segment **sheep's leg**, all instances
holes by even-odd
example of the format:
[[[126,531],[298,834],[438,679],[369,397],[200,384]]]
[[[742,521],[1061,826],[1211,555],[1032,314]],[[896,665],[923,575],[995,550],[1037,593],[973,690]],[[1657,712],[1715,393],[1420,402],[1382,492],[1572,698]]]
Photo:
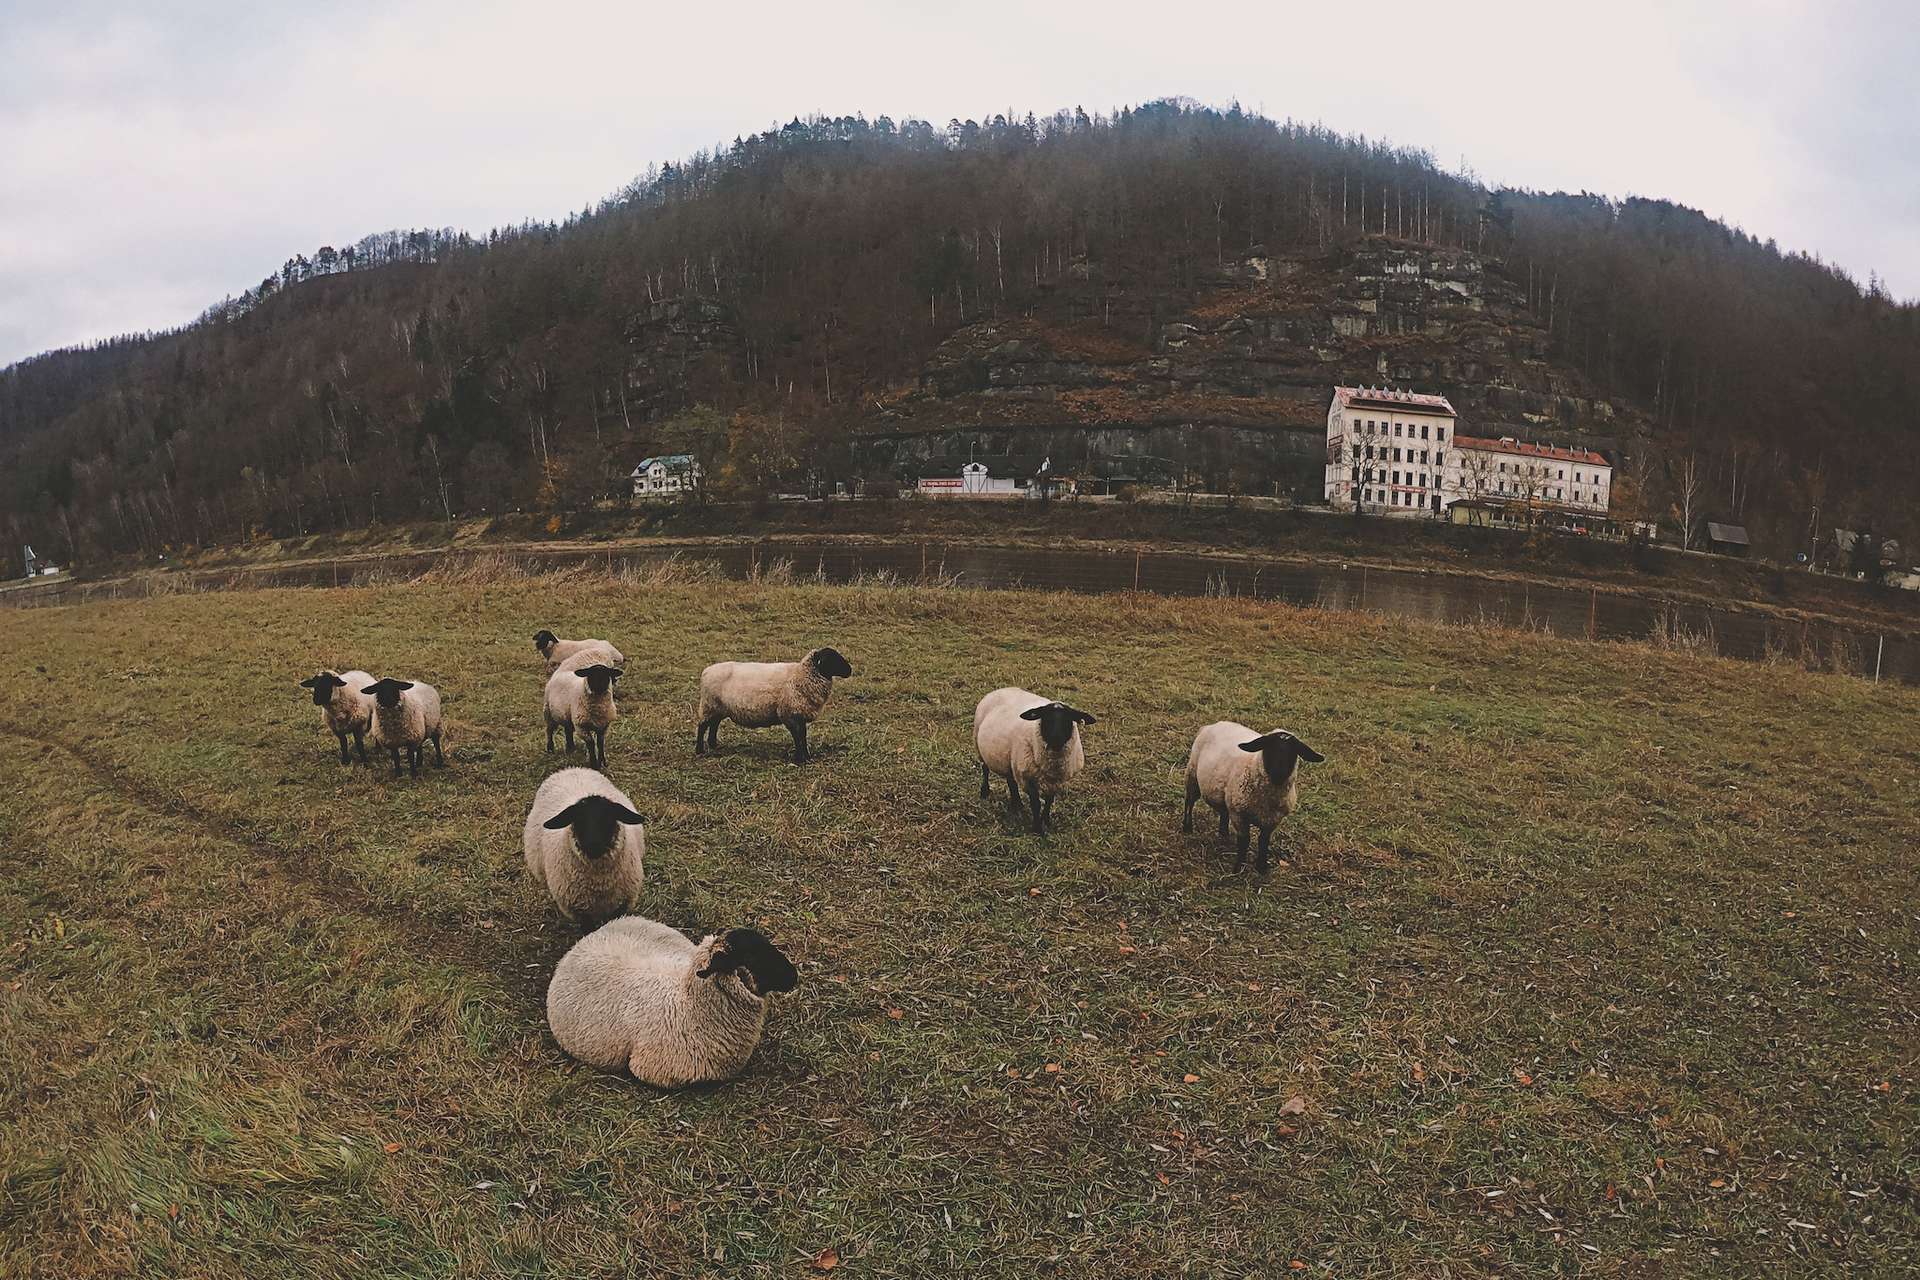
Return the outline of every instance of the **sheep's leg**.
[[[1054,800],[1053,796],[1045,797],[1044,804],[1044,818],[1046,826],[1050,829],[1051,825],[1052,808]]]
[[[695,755],[704,754],[707,725],[706,720],[696,720],[696,732]]]
[[[408,759],[410,776],[418,778],[424,753],[423,744],[409,744],[408,749]]]
[[[983,761],[980,766],[981,771],[980,798],[984,800],[990,797],[990,771]]]
[[[575,746],[574,737],[574,729],[571,721],[563,723],[565,739],[565,749],[569,754],[573,751]]]
[[[1224,805],[1218,811],[1218,839],[1223,841],[1228,837],[1229,829],[1229,811]]]
[[[363,731],[357,728],[352,731],[353,742],[355,750],[362,765],[369,764],[368,754],[365,748]]]
[[[594,729],[591,734],[597,767],[604,772],[606,768],[606,754],[605,735],[603,730]]]
[[[1027,796],[1032,812],[1032,829],[1034,833],[1043,835],[1046,833],[1045,818],[1037,780],[1029,780],[1027,787]]]
[[[399,745],[395,745],[390,748],[394,775],[397,779],[401,774],[400,753]]]
[[[546,749],[550,754],[554,748],[554,744],[555,732],[557,727],[553,722],[549,721],[547,725],[547,734]]]
[[[341,764],[351,764],[351,759],[347,743],[348,736],[345,731],[336,731],[339,747]]]
[[[435,748],[436,758],[435,762],[437,767],[445,767],[446,761],[443,752],[440,732],[432,734],[432,741]]]
[[[1193,811],[1200,797],[1200,792],[1195,779],[1189,775],[1186,784],[1186,796],[1182,830],[1186,833],[1191,833],[1193,829]]]
[[[1249,851],[1250,834],[1251,822],[1243,819],[1238,825],[1237,846],[1237,854],[1234,869],[1236,873],[1241,870],[1245,862]]]
[[[794,763],[799,764],[804,763],[808,760],[807,739],[807,726],[805,721],[795,720],[788,722],[788,727],[793,737],[795,745]]]
[[[1256,868],[1257,872],[1264,874],[1269,871],[1269,847],[1272,827],[1263,825],[1260,829],[1257,851]]]
[[[1024,804],[1018,786],[1013,776],[1009,774],[1007,779],[1009,806],[1014,812],[1024,813]]]

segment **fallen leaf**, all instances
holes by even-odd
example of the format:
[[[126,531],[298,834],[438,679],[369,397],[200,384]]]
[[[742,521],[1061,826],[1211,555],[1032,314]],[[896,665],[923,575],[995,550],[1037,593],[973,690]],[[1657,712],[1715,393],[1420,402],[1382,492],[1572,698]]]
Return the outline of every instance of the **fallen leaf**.
[[[383,1150],[388,1154],[395,1154],[402,1150],[403,1144],[397,1141],[390,1141],[384,1145]]]
[[[1717,1189],[1726,1187],[1726,1180],[1717,1178],[1710,1181],[1709,1187]]]
[[[1534,1082],[1533,1076],[1517,1068],[1516,1068],[1513,1073],[1516,1080],[1523,1086],[1531,1086]]]
[[[1020,1073],[1017,1068],[1009,1068],[1007,1074],[1010,1078],[1016,1080],[1020,1078]]]
[[[1305,1261],[1298,1259],[1289,1260],[1288,1267],[1291,1270],[1306,1270],[1308,1265]]]
[[[1605,1197],[1608,1201],[1613,1201],[1616,1197],[1616,1188],[1614,1184],[1609,1183],[1606,1188]]]
[[[889,1008],[887,1012],[888,1018],[892,1020],[899,1020],[903,1018],[903,1011],[899,1008]]]
[[[1051,1074],[1056,1074],[1060,1072],[1061,1066],[1057,1063],[1050,1062],[1044,1065],[1046,1073]]]
[[[1422,1065],[1418,1063],[1413,1063],[1411,1070],[1411,1077],[1415,1083],[1420,1083],[1424,1082],[1426,1074]]]
[[[1282,1124],[1276,1124],[1273,1129],[1274,1135],[1280,1137],[1290,1137],[1297,1135],[1297,1129],[1293,1126]]]
[[[1664,1171],[1665,1165],[1664,1157],[1656,1157],[1655,1163],[1657,1170]]]
[[[166,1211],[168,1219],[177,1221],[180,1214],[180,1206],[177,1204],[170,1204]]]
[[[836,1248],[829,1247],[820,1251],[812,1260],[810,1265],[815,1271],[825,1272],[836,1268],[840,1263],[840,1258]]]
[[[1136,948],[1124,945],[1118,948],[1120,954],[1125,955],[1131,955],[1136,954]]]
[[[1041,887],[1037,886],[1034,886],[1029,888],[1029,897],[1039,897],[1042,891]]]
[[[1183,1076],[1184,1083],[1191,1084],[1199,1082],[1200,1078],[1197,1074],[1188,1073]]]
[[[1282,1116],[1303,1114],[1306,1109],[1306,1103],[1302,1095],[1294,1095],[1281,1105],[1279,1112]]]
[[[1170,1180],[1164,1172],[1156,1171],[1155,1177],[1162,1185],[1170,1185]]]

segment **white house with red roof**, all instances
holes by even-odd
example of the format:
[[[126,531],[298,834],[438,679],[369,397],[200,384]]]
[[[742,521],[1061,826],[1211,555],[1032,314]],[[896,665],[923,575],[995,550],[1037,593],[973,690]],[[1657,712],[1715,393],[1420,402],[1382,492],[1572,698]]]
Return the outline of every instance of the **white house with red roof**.
[[[1496,439],[1457,435],[1455,411],[1445,396],[1383,388],[1335,386],[1328,410],[1325,497],[1333,507],[1394,516],[1445,518],[1456,502],[1491,510],[1523,506],[1533,510],[1605,517],[1610,505],[1612,467],[1603,456],[1590,450],[1528,443],[1507,435]]]

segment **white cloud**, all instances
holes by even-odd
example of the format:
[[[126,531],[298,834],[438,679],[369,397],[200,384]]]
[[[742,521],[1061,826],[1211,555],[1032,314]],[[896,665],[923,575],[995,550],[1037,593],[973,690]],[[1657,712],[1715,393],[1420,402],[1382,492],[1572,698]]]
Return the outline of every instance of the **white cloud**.
[[[1920,121],[1902,88],[1920,50],[1920,26],[1904,3],[1667,5],[1643,0],[1568,13],[1538,4],[1333,6],[1106,4],[1078,11],[1006,3],[674,6],[616,3],[519,8],[403,2],[324,7],[205,3],[184,7],[41,4],[11,9],[0,38],[0,361],[112,333],[178,324],[301,252],[396,225],[484,228],[530,217],[559,218],[613,191],[647,166],[813,111],[950,119],[1082,105],[1092,112],[1176,93],[1429,148],[1444,166],[1466,159],[1488,182],[1670,197],[1853,270],[1879,270],[1898,294],[1920,294]]]

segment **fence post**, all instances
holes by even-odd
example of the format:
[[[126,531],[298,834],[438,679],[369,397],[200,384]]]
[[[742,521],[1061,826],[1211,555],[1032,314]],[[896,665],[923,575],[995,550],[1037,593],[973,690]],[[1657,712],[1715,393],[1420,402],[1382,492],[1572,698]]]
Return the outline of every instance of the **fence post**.
[[[1136,560],[1134,568],[1133,585],[1133,592],[1138,593],[1140,589],[1140,574],[1142,554],[1141,550],[1136,548]]]
[[[1588,639],[1591,640],[1595,638],[1597,626],[1597,585],[1591,589],[1590,600],[1590,611],[1588,629]]]
[[[921,584],[925,585],[927,574],[927,545],[923,539],[920,549],[920,570],[919,579]]]
[[[1883,656],[1884,652],[1884,632],[1878,638],[1874,679],[1876,683],[1880,682]]]

